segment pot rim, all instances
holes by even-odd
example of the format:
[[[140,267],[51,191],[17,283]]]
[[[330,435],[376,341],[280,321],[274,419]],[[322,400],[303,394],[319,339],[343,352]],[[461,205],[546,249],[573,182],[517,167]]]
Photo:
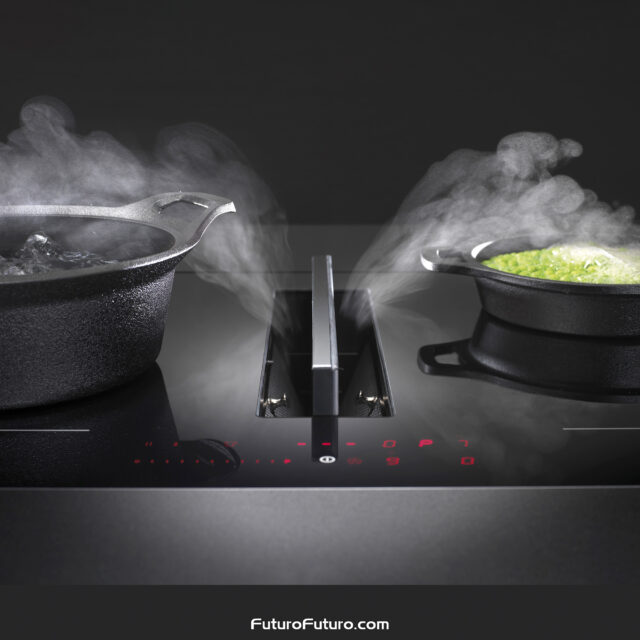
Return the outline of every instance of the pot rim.
[[[511,251],[548,247],[560,241],[566,241],[571,238],[559,236],[547,237],[518,236],[507,238],[490,240],[479,243],[469,250],[460,250],[448,247],[426,247],[421,254],[421,263],[428,271],[455,273],[481,279],[494,280],[526,288],[540,289],[562,293],[574,293],[620,295],[640,295],[640,284],[609,284],[560,281],[521,275],[499,270],[482,264],[482,260],[486,259],[498,243],[512,246]],[[492,254],[493,255],[510,252],[506,248]]]
[[[160,252],[126,260],[100,265],[73,268],[65,270],[57,269],[37,274],[0,276],[0,287],[25,285],[37,283],[67,281],[114,272],[124,272],[184,257],[199,241],[210,224],[221,214],[235,211],[234,202],[225,198],[203,193],[171,192],[157,195],[123,206],[66,205],[32,205],[0,206],[0,218],[29,216],[71,218],[76,217],[94,220],[120,221],[157,229],[170,235],[174,239],[171,247]],[[162,212],[170,205],[179,202],[185,202],[206,209],[192,220],[185,220]]]

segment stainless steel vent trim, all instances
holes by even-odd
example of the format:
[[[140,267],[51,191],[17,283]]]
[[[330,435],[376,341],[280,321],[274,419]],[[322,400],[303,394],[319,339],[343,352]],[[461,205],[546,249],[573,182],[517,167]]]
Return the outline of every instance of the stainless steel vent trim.
[[[330,415],[337,416],[339,412],[338,383],[338,354],[332,264],[332,256],[325,255],[312,257],[312,366],[313,388],[313,415]]]

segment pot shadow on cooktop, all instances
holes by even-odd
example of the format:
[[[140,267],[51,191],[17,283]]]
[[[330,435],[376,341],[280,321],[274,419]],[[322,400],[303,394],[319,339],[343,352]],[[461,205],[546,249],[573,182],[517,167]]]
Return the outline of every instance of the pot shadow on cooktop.
[[[418,355],[418,365],[423,372],[430,375],[447,376],[480,380],[530,393],[594,402],[617,403],[640,403],[640,338],[592,338],[532,330],[500,320],[483,311],[479,315],[472,335],[469,339],[426,345],[420,348]]]

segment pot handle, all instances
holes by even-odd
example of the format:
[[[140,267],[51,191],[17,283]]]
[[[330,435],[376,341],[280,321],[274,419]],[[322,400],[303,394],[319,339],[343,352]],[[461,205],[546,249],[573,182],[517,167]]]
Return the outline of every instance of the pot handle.
[[[124,217],[155,226],[159,226],[172,233],[176,237],[178,245],[183,245],[185,249],[191,248],[199,241],[209,225],[221,214],[229,212],[235,212],[235,205],[231,200],[221,197],[205,193],[193,192],[171,192],[153,196],[121,208],[119,217]],[[176,208],[169,206],[181,202],[194,205],[192,215],[185,215],[185,208]]]
[[[420,348],[418,354],[418,366],[423,373],[444,376],[472,379],[504,385],[509,383],[505,379],[493,374],[469,361],[466,356],[470,339],[431,345],[426,345]],[[445,355],[456,355],[458,360],[457,364],[439,362],[436,357]]]
[[[419,369],[426,374],[477,380],[529,393],[539,393],[544,395],[582,399],[593,399],[593,395],[585,391],[579,392],[571,392],[560,388],[544,387],[519,381],[484,369],[467,360],[465,356],[467,352],[470,339],[424,346],[419,349],[417,361]],[[457,354],[459,362],[455,364],[438,362],[437,356],[448,355]]]
[[[469,373],[473,370],[465,365],[462,355],[468,343],[467,339],[458,341],[422,346],[418,353],[418,363],[419,367],[423,373],[459,377],[470,377]],[[443,363],[438,361],[436,357],[445,355],[456,355],[460,364]]]
[[[489,268],[483,265],[473,257],[470,253],[451,248],[426,247],[422,250],[421,257],[421,262],[424,268],[430,271],[437,272],[451,273],[476,277],[495,277],[495,270]]]

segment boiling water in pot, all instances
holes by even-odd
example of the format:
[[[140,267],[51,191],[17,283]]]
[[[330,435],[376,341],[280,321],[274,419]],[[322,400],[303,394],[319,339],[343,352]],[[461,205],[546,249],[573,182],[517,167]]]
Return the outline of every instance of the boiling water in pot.
[[[20,248],[10,253],[6,252],[0,255],[0,276],[29,275],[56,270],[66,270],[74,268],[97,266],[116,262],[112,260],[108,260],[99,254],[84,250],[72,250],[64,249],[53,239],[41,231],[28,236]]]

